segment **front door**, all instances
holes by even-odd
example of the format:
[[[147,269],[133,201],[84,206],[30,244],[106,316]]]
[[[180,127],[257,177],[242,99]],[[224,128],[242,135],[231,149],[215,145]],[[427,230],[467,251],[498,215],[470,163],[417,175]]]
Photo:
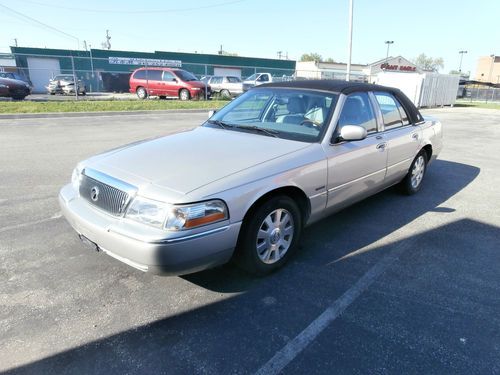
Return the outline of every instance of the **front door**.
[[[334,135],[339,134],[342,127],[346,125],[359,125],[365,127],[368,134],[365,139],[358,141],[343,141],[339,139],[332,139],[331,144],[327,146],[326,152],[328,160],[328,196],[327,211],[343,207],[380,189],[384,182],[387,159],[386,142],[383,135],[378,128],[374,109],[367,92],[351,93],[345,100]]]
[[[178,96],[178,87],[179,89],[178,79],[174,74],[168,71],[163,71],[163,83],[162,81],[164,93],[163,95],[174,97]]]

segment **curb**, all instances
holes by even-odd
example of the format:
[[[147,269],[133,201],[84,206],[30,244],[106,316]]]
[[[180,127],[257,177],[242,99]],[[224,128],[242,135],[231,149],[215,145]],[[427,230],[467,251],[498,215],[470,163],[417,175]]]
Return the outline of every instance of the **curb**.
[[[0,114],[0,119],[25,119],[48,118],[65,118],[88,117],[111,116],[135,116],[153,114],[157,114],[161,115],[170,114],[195,113],[203,113],[211,111],[208,109],[182,109],[160,110],[149,110],[127,111],[110,111],[88,112],[60,112],[38,113],[30,113],[8,114]]]

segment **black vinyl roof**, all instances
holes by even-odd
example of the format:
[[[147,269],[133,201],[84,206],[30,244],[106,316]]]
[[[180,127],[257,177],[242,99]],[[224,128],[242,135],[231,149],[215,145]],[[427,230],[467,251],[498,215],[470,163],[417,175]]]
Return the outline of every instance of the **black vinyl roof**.
[[[273,87],[282,88],[290,88],[316,90],[327,91],[338,93],[348,94],[356,92],[377,91],[388,92],[397,97],[407,112],[412,123],[417,123],[423,120],[423,118],[415,106],[400,90],[396,88],[373,84],[340,80],[298,80],[294,81],[288,81],[268,83],[257,86],[255,88]]]
[[[260,85],[259,87],[285,87],[318,90],[328,91],[347,94],[354,92],[365,91],[387,91],[394,92],[399,90],[394,88],[378,85],[366,83],[346,81],[344,80],[297,80],[295,81],[288,81],[268,83]]]

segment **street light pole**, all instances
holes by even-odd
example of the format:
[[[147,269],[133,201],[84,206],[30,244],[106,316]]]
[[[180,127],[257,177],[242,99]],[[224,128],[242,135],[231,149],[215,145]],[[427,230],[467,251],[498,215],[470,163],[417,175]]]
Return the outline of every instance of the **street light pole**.
[[[461,69],[463,57],[464,53],[465,54],[469,52],[465,50],[461,50],[460,52],[459,50],[460,58],[459,70],[459,73],[461,73]]]
[[[388,40],[383,43],[387,44],[386,57],[386,58],[385,64],[387,65],[388,64],[388,60],[389,52],[390,45],[394,43],[394,41],[388,41]]]
[[[348,52],[348,60],[346,76],[346,81],[350,81],[351,64],[352,50],[352,43],[353,23],[353,1],[355,0],[349,0],[349,31]]]

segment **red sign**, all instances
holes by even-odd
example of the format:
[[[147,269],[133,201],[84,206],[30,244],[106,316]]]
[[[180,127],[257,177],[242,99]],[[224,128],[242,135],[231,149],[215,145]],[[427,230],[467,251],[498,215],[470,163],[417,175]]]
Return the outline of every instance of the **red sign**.
[[[414,72],[416,71],[416,67],[411,66],[399,65],[390,65],[386,63],[384,63],[380,66],[382,70],[396,70],[403,71]]]

